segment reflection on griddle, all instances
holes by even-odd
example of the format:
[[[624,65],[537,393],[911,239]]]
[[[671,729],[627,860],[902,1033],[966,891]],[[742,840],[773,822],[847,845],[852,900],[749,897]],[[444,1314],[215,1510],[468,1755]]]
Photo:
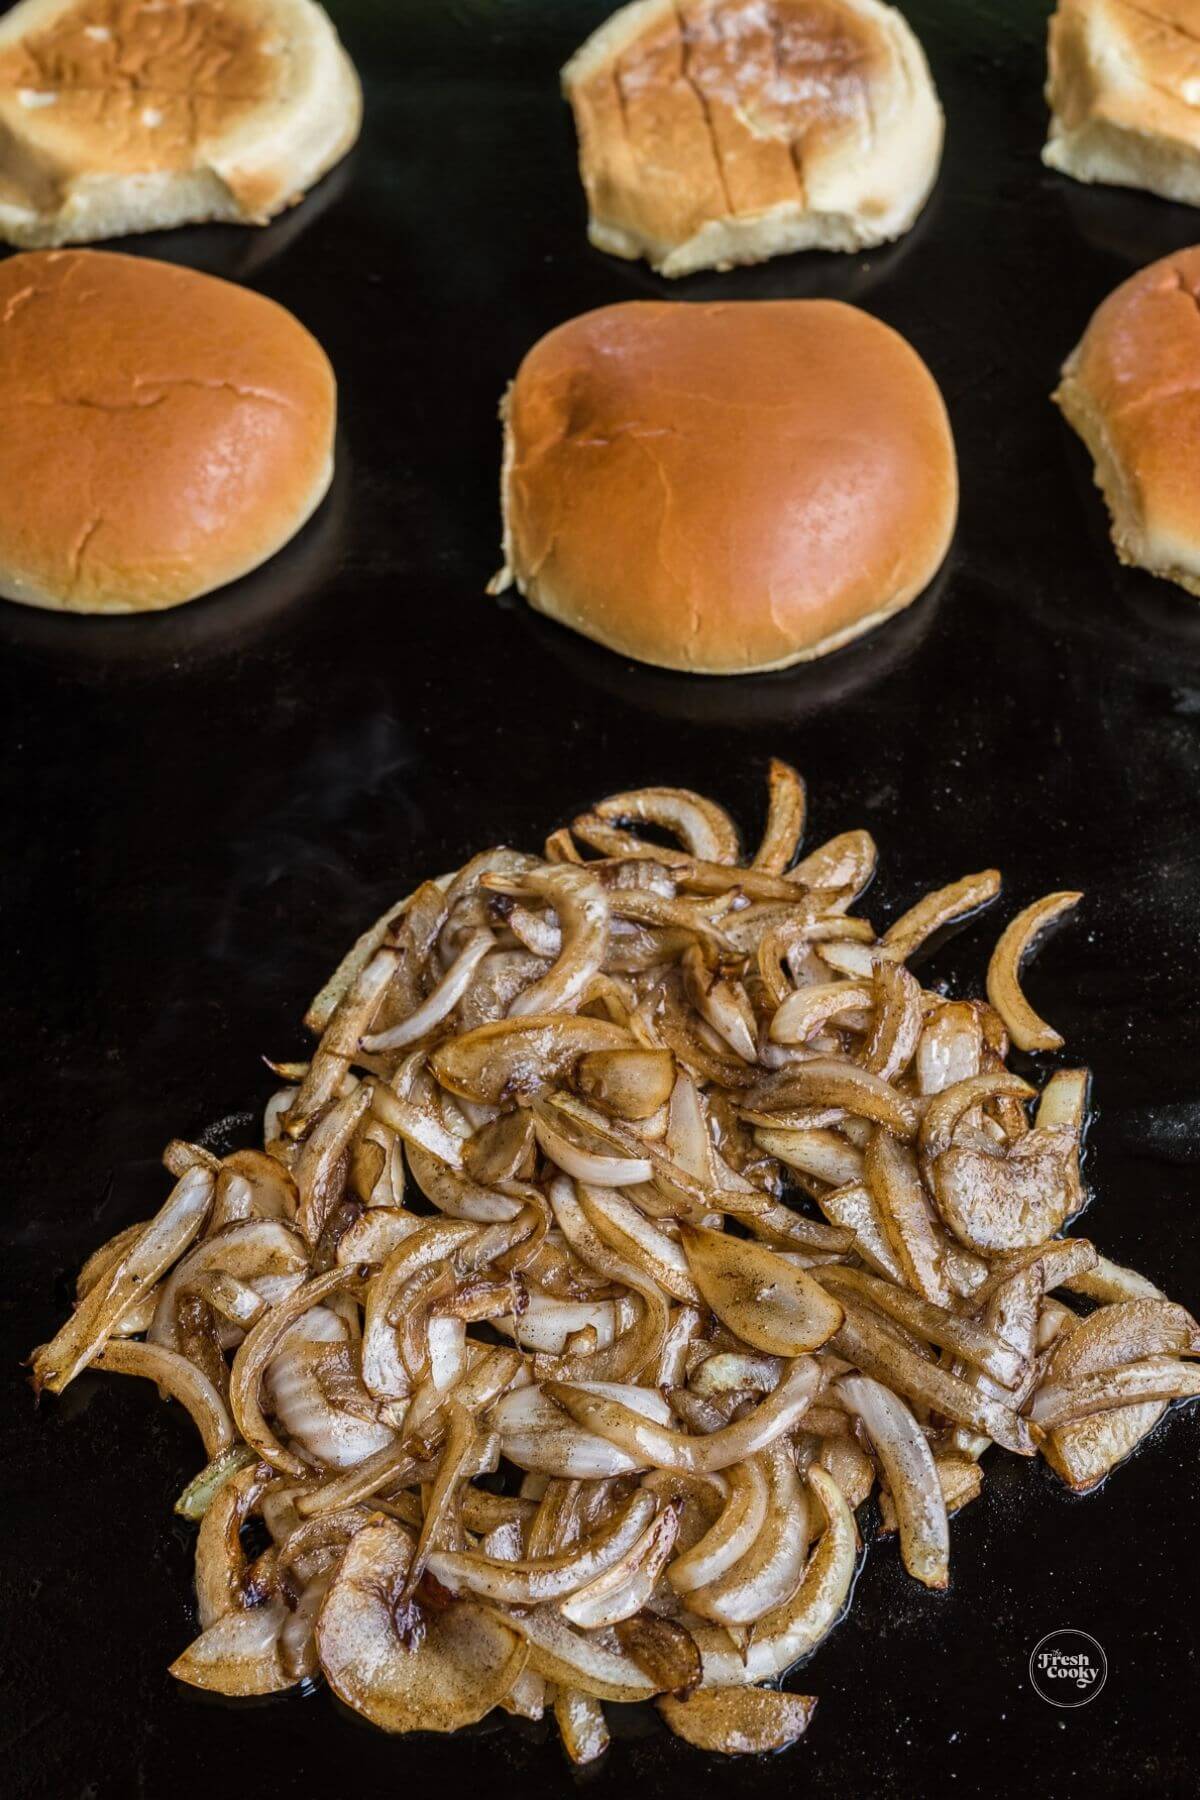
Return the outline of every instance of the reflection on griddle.
[[[302,531],[279,553],[250,574],[208,596],[165,611],[102,616],[49,611],[0,600],[0,645],[84,679],[116,672],[153,671],[186,662],[196,664],[238,655],[275,628],[284,615],[316,604],[342,558],[354,478],[345,436],[339,431],[335,453],[335,473],[329,493]]]
[[[830,655],[774,673],[728,677],[679,673],[643,665],[609,651],[536,612],[519,599],[507,602],[546,651],[585,685],[650,714],[702,724],[742,727],[795,723],[817,715],[871,689],[913,657],[934,622],[952,571],[948,563],[917,601],[877,629]]]

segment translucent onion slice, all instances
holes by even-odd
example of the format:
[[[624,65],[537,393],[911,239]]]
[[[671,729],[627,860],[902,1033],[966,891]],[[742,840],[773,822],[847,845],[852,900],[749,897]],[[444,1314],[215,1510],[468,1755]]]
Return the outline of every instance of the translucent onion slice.
[[[309,1257],[307,1247],[297,1231],[281,1219],[255,1218],[234,1222],[204,1239],[179,1260],[161,1287],[149,1334],[150,1341],[172,1351],[178,1349],[177,1309],[182,1290],[206,1272],[216,1271],[231,1275],[243,1283],[254,1284],[271,1277],[286,1277],[296,1286],[307,1271]],[[275,1288],[276,1295],[288,1289]]]
[[[889,1081],[895,1081],[906,1072],[916,1052],[922,1029],[923,1017],[921,987],[902,964],[881,961],[876,968],[875,979],[876,1018],[871,1034],[862,1053],[865,1066]]]
[[[787,997],[774,1013],[769,1030],[771,1041],[783,1044],[802,1044],[842,1013],[872,1006],[875,1000],[874,985],[868,982],[839,981],[802,987]]]
[[[796,1357],[827,1342],[842,1322],[842,1309],[810,1275],[759,1243],[686,1223],[680,1227],[681,1240],[695,1283],[708,1306],[736,1337],[754,1348],[775,1356]]]
[[[945,1588],[949,1577],[949,1530],[944,1497],[929,1443],[909,1408],[892,1391],[877,1381],[860,1376],[841,1378],[837,1391],[861,1418],[885,1472],[898,1519],[902,1559],[908,1572],[928,1587]]]
[[[518,1635],[497,1615],[460,1600],[440,1609],[422,1609],[419,1625],[408,1645],[398,1635],[395,1608],[404,1586],[413,1549],[411,1534],[393,1520],[381,1518],[355,1534],[328,1591],[316,1627],[320,1667],[338,1697],[377,1726],[393,1732],[423,1731],[450,1732],[480,1719],[509,1694],[527,1662],[527,1652]]]
[[[600,971],[607,946],[609,923],[609,900],[599,880],[588,868],[568,865],[547,865],[521,876],[523,890],[536,894],[552,906],[558,918],[561,941],[559,955],[548,972],[521,992],[509,1007],[510,1018],[574,1011],[592,978]]]
[[[622,1118],[635,1121],[650,1118],[669,1100],[675,1078],[674,1060],[668,1051],[652,1049],[627,1049],[589,1052],[581,1058],[576,1070],[576,1079],[580,1092],[607,1110]]]
[[[470,986],[480,965],[496,943],[491,930],[484,928],[470,934],[454,961],[424,1001],[408,1016],[385,1030],[362,1037],[362,1048],[369,1053],[392,1052],[418,1042],[451,1013]]]
[[[361,1036],[368,1031],[399,965],[399,953],[394,946],[383,941],[354,976],[331,1013],[317,1049],[289,1109],[285,1124],[289,1136],[302,1137],[311,1123],[333,1102],[358,1052]]]
[[[357,1084],[352,1091],[337,1101],[319,1118],[302,1146],[293,1171],[298,1193],[297,1225],[308,1243],[315,1246],[333,1209],[341,1199],[345,1190],[347,1170],[346,1152],[371,1106],[371,1088],[364,1084]]]
[[[659,1507],[653,1495],[638,1490],[616,1510],[608,1521],[589,1537],[552,1556],[516,1561],[500,1560],[466,1552],[435,1552],[429,1560],[433,1572],[451,1592],[468,1591],[503,1604],[535,1605],[566,1598],[623,1561],[655,1519]]]
[[[816,1698],[768,1689],[750,1688],[716,1688],[701,1690],[685,1700],[663,1695],[655,1704],[673,1733],[699,1750],[726,1755],[765,1754],[786,1749],[805,1733],[817,1707]]]
[[[615,1631],[619,1644],[658,1689],[682,1698],[693,1692],[699,1685],[702,1673],[699,1651],[690,1633],[679,1623],[647,1610],[617,1623]]]
[[[982,1489],[983,1476],[979,1463],[967,1456],[948,1454],[935,1456],[935,1466],[948,1516],[980,1496]],[[894,1501],[886,1487],[880,1494],[881,1530],[889,1534],[898,1529],[898,1517]]]
[[[184,1684],[235,1698],[266,1695],[287,1690],[300,1678],[286,1671],[280,1655],[280,1636],[290,1616],[284,1601],[276,1599],[262,1605],[224,1615],[203,1631],[170,1667],[169,1673]]]
[[[721,1576],[687,1594],[690,1610],[727,1627],[749,1626],[790,1599],[800,1582],[809,1545],[808,1505],[790,1445],[776,1441],[761,1457],[769,1490],[764,1522],[752,1546]]]
[[[617,1253],[637,1263],[672,1297],[689,1304],[698,1304],[699,1294],[684,1251],[678,1243],[656,1227],[628,1200],[612,1189],[590,1189],[585,1185],[579,1189],[580,1204],[586,1216],[604,1242]]]
[[[835,1480],[817,1464],[808,1470],[807,1480],[823,1511],[827,1521],[793,1597],[759,1621],[743,1654],[723,1628],[698,1624],[691,1632],[702,1654],[702,1689],[737,1687],[773,1679],[817,1647],[839,1619],[851,1593],[859,1541],[854,1518]]]
[[[782,874],[793,861],[802,838],[806,814],[806,792],[803,780],[796,770],[780,759],[772,757],[769,764],[768,777],[768,816],[762,840],[753,860],[753,867],[774,874]]]
[[[154,1381],[187,1410],[201,1435],[206,1454],[211,1461],[230,1449],[234,1442],[233,1424],[221,1395],[211,1381],[186,1357],[152,1344],[136,1342],[111,1341],[98,1350],[92,1365],[116,1373],[143,1377]]]
[[[665,1506],[619,1562],[560,1603],[560,1610],[571,1623],[589,1630],[595,1630],[620,1623],[640,1613],[653,1596],[670,1556],[678,1533],[679,1512],[673,1505]]]
[[[1166,1401],[1155,1401],[1099,1412],[1051,1430],[1042,1446],[1042,1452],[1050,1466],[1073,1491],[1081,1494],[1093,1489],[1149,1435],[1166,1412]]]
[[[718,1518],[696,1543],[676,1557],[667,1570],[667,1578],[675,1592],[685,1596],[721,1577],[748,1552],[758,1537],[766,1518],[769,1494],[766,1470],[758,1458],[751,1458],[730,1466],[725,1472],[727,1488],[724,1504]]]
[[[656,1423],[606,1395],[560,1382],[543,1383],[543,1392],[566,1411],[580,1425],[611,1442],[644,1467],[656,1467],[702,1473],[719,1471],[763,1448],[796,1427],[820,1385],[820,1370],[809,1357],[795,1360],[777,1388],[746,1416],[707,1435],[699,1438]]]
[[[1062,1046],[1064,1039],[1034,1011],[1025,997],[1020,981],[1022,962],[1042,932],[1076,906],[1083,896],[1077,890],[1051,893],[1023,910],[1009,923],[996,946],[989,964],[986,983],[988,1000],[1002,1020],[1012,1041],[1020,1049],[1027,1052],[1056,1050]]]
[[[571,1422],[540,1387],[528,1386],[514,1389],[491,1408],[487,1421],[499,1433],[503,1453],[519,1467],[559,1478],[597,1479],[636,1472],[650,1465],[641,1456],[628,1454],[605,1437]],[[641,1407],[661,1424],[670,1424],[671,1410],[656,1390],[595,1383],[596,1390],[622,1396],[623,1408]]]
[[[562,1172],[597,1188],[630,1186],[649,1181],[654,1171],[649,1159],[616,1155],[604,1149],[589,1148],[568,1136],[557,1114],[546,1110],[534,1110],[534,1127],[539,1145],[546,1157]]]
[[[936,1010],[924,1026],[916,1052],[917,1083],[921,1095],[930,1097],[979,1074],[983,1047],[983,1036],[978,1011],[968,1002],[948,1002]]]
[[[306,1474],[305,1464],[295,1453],[283,1446],[268,1425],[261,1404],[261,1384],[267,1368],[288,1331],[309,1310],[346,1287],[357,1278],[357,1270],[336,1267],[309,1280],[271,1308],[247,1334],[236,1354],[230,1376],[230,1408],[234,1422],[243,1439],[280,1472],[297,1477]]]
[[[1078,1324],[1053,1350],[1042,1376],[1045,1386],[1068,1385],[1080,1377],[1112,1369],[1153,1355],[1200,1355],[1200,1327],[1187,1309],[1164,1299],[1145,1299],[1120,1302],[1101,1307]]]
[[[606,1754],[610,1744],[610,1737],[601,1705],[595,1698],[578,1690],[557,1685],[553,1690],[553,1712],[564,1748],[571,1762],[579,1767],[594,1762]]]
[[[1019,1076],[1002,1069],[966,1078],[940,1090],[926,1108],[920,1125],[919,1146],[922,1157],[930,1164],[952,1147],[955,1131],[968,1112],[1001,1096],[1009,1096],[1022,1100],[1033,1098],[1033,1090]]]
[[[50,1343],[39,1348],[31,1359],[35,1386],[60,1393],[94,1357],[127,1312],[150,1292],[161,1275],[174,1263],[202,1229],[214,1192],[214,1177],[206,1168],[192,1168],[178,1180],[162,1209],[93,1284],[74,1313]]]

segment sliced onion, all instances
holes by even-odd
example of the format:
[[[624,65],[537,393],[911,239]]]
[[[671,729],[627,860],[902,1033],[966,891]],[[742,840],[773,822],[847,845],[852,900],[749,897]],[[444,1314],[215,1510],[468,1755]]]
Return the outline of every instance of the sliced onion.
[[[816,1056],[800,1064],[793,1065],[749,1091],[748,1104],[767,1112],[795,1106],[836,1106],[856,1116],[876,1122],[904,1139],[916,1136],[917,1114],[911,1102],[877,1075],[841,1058]]]
[[[893,923],[884,934],[883,943],[894,951],[901,959],[906,960],[932,935],[952,922],[965,918],[993,901],[1001,891],[1000,871],[990,869],[963,878],[947,887],[931,892]]]
[[[201,1435],[206,1454],[212,1460],[231,1448],[234,1441],[233,1425],[221,1394],[198,1368],[186,1358],[172,1351],[147,1343],[110,1341],[96,1353],[92,1363],[111,1372],[142,1377],[154,1381],[187,1410]]]
[[[665,1506],[619,1562],[560,1603],[560,1610],[570,1622],[592,1631],[625,1621],[641,1612],[654,1593],[671,1554],[678,1533],[679,1514],[672,1505]]]
[[[777,1388],[745,1417],[703,1437],[695,1437],[658,1424],[608,1396],[563,1383],[543,1383],[544,1394],[563,1407],[578,1424],[613,1443],[643,1467],[669,1468],[702,1473],[719,1471],[761,1449],[794,1428],[813,1398],[821,1378],[816,1364],[806,1357],[795,1360]]]
[[[214,1177],[206,1168],[192,1168],[179,1179],[161,1210],[87,1292],[74,1313],[51,1342],[37,1350],[31,1360],[36,1387],[59,1392],[91,1361],[131,1307],[149,1293],[160,1276],[180,1256],[202,1228],[215,1189]]]
[[[763,1150],[788,1166],[837,1187],[861,1181],[863,1172],[863,1154],[837,1131],[821,1128],[796,1130],[761,1127],[755,1131],[755,1141]]]
[[[320,1667],[340,1699],[386,1731],[451,1731],[480,1719],[510,1693],[527,1660],[526,1650],[512,1629],[494,1614],[462,1601],[423,1613],[418,1637],[407,1647],[397,1634],[394,1610],[405,1583],[413,1548],[411,1536],[393,1520],[382,1518],[364,1527],[351,1541],[328,1592],[316,1626]]]
[[[676,1558],[667,1571],[668,1580],[677,1593],[685,1596],[719,1579],[749,1551],[761,1532],[767,1513],[769,1491],[765,1467],[757,1458],[751,1458],[730,1466],[725,1472],[727,1491],[723,1507],[715,1522],[694,1545]]]
[[[902,1559],[908,1572],[928,1587],[945,1588],[949,1578],[949,1531],[945,1502],[929,1443],[908,1407],[882,1383],[862,1376],[845,1377],[838,1384],[838,1391],[860,1416],[885,1472],[899,1522]]]
[[[599,803],[585,821],[589,826],[594,818],[605,823],[635,820],[674,834],[688,854],[714,863],[735,864],[740,850],[738,832],[730,816],[718,804],[688,789],[650,788],[614,795]],[[659,847],[630,836],[625,854],[673,857],[675,853],[662,851]],[[572,827],[578,836],[591,843],[584,821],[576,820]]]
[[[803,780],[795,769],[778,758],[771,757],[768,773],[769,797],[768,816],[763,838],[753,861],[754,868],[781,875],[793,861],[803,835],[806,812],[806,792]]]
[[[408,1016],[385,1030],[363,1037],[361,1047],[369,1053],[392,1052],[418,1042],[451,1013],[470,986],[483,960],[494,947],[495,940],[491,931],[485,928],[471,934],[450,967],[424,1001]]]
[[[724,1629],[700,1624],[692,1632],[702,1654],[702,1688],[737,1687],[774,1678],[817,1647],[840,1617],[849,1597],[855,1571],[858,1537],[853,1517],[838,1486],[825,1470],[814,1464],[806,1478],[825,1515],[826,1524],[793,1597],[760,1620],[742,1654]]]
[[[1020,981],[1022,962],[1042,932],[1076,906],[1083,896],[1077,891],[1064,891],[1045,896],[1018,914],[1005,929],[993,953],[987,972],[987,992],[989,1001],[1002,1020],[1014,1045],[1026,1052],[1055,1050],[1062,1046],[1063,1038],[1036,1013],[1025,998]]]
[[[609,1522],[591,1537],[555,1555],[524,1561],[502,1561],[470,1553],[435,1552],[429,1562],[434,1573],[452,1593],[465,1590],[505,1604],[534,1605],[566,1598],[620,1562],[642,1536],[657,1514],[657,1503],[651,1494],[637,1492],[616,1511]]]
[[[869,1141],[864,1162],[865,1180],[878,1209],[878,1217],[907,1285],[927,1300],[945,1309],[950,1299],[943,1249],[913,1153],[885,1131],[877,1128]]]
[[[788,1748],[805,1733],[817,1707],[815,1698],[767,1689],[714,1688],[701,1691],[684,1700],[665,1695],[655,1703],[673,1733],[699,1750],[727,1755],[768,1754]]]
[[[689,1608],[700,1615],[730,1628],[751,1625],[790,1599],[799,1584],[804,1569],[809,1542],[808,1506],[790,1445],[776,1441],[762,1456],[768,1491],[764,1521],[752,1545],[723,1574],[688,1593]]]
[[[1043,1429],[1067,1423],[1097,1412],[1149,1401],[1190,1398],[1200,1394],[1200,1368],[1173,1357],[1155,1355],[1119,1368],[1078,1376],[1070,1384],[1048,1383],[1039,1388],[1033,1399],[1032,1416]]]
[[[827,1342],[841,1324],[842,1310],[807,1273],[757,1242],[704,1228],[687,1225],[681,1226],[681,1239],[694,1280],[706,1303],[735,1335],[754,1348],[775,1356],[796,1357]]]
[[[613,1630],[579,1631],[564,1619],[556,1607],[545,1606],[503,1616],[504,1622],[523,1637],[529,1648],[530,1665],[548,1680],[586,1693],[602,1701],[635,1702],[650,1699],[659,1689],[624,1649]]]
[[[285,1670],[280,1654],[280,1637],[289,1617],[287,1606],[278,1599],[256,1607],[227,1614],[216,1620],[171,1664],[169,1673],[183,1683],[234,1698],[264,1695],[284,1691],[299,1679]]]

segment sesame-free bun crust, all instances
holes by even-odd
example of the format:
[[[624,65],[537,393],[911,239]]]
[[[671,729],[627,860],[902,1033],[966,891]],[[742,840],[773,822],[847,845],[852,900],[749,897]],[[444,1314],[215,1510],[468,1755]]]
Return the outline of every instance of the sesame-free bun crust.
[[[615,651],[661,667],[709,675],[777,669],[834,650],[907,604],[927,585],[945,556],[955,522],[958,480],[949,422],[936,384],[915,351],[889,327],[856,308],[826,300],[716,304],[638,302],[609,306],[569,321],[540,340],[525,357],[507,397],[503,492],[506,571],[534,607]]]
[[[921,46],[899,12],[877,0],[635,0],[604,23],[566,65],[562,78],[579,134],[581,175],[589,201],[589,237],[597,247],[624,257],[645,257],[663,275],[674,276],[810,248],[851,251],[896,238],[912,225],[936,178],[944,131],[941,111]]]
[[[1200,9],[1195,0],[1062,0],[1050,21],[1047,94],[1052,116],[1043,158],[1047,165],[1082,181],[1140,188],[1177,201],[1200,206]]]
[[[1054,400],[1092,453],[1096,479],[1110,511],[1113,540],[1121,561],[1145,568],[1200,595],[1200,246],[1156,261],[1122,284],[1101,304],[1065,365]]]
[[[92,241],[200,221],[261,224],[294,202],[346,153],[357,137],[362,116],[358,78],[325,11],[312,0],[23,0],[0,20],[0,238],[26,248]]]
[[[89,250],[18,254],[0,264],[0,596],[65,612],[116,613],[160,609],[191,600],[248,572],[282,548],[315,509],[331,481],[336,403],[333,373],[320,346],[289,312],[259,295],[186,268]]]

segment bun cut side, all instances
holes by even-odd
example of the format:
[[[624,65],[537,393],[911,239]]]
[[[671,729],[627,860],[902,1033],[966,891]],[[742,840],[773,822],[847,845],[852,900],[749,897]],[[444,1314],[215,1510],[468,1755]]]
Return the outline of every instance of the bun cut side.
[[[777,669],[834,650],[908,604],[926,587],[945,556],[955,524],[958,479],[950,427],[938,388],[916,352],[891,328],[853,307],[825,300],[721,304],[625,303],[585,314],[552,331],[528,352],[507,397],[502,491],[506,565],[495,586],[512,580],[535,608],[622,654],[662,667],[709,675]]]
[[[943,134],[942,115],[922,49],[901,14],[878,0],[635,0],[602,25],[563,69],[563,84],[578,127],[581,175],[589,202],[589,237],[597,247],[623,257],[644,257],[665,276],[759,260],[809,247],[849,251],[895,239],[911,226],[936,179]]]
[[[0,238],[25,248],[63,245],[211,220],[260,225],[297,200],[346,153],[357,137],[362,116],[358,78],[325,11],[312,0],[23,0],[0,20]]]
[[[1114,545],[1122,562],[1143,567],[1200,595],[1200,247],[1193,247],[1151,264],[1118,287],[1096,310],[1080,342],[1065,363],[1054,400],[1092,454],[1096,478],[1110,513]]]
[[[1049,25],[1047,99],[1051,109],[1050,135],[1042,155],[1046,165],[1081,181],[1138,188],[1187,204],[1200,205],[1200,10],[1192,0],[1060,0]]]
[[[336,393],[332,370],[320,346],[289,312],[259,295],[183,268],[109,253],[65,251],[16,255],[0,265],[0,596],[28,604],[66,611],[117,613],[172,607],[232,581],[267,560],[297,532],[325,495],[332,475]]]

